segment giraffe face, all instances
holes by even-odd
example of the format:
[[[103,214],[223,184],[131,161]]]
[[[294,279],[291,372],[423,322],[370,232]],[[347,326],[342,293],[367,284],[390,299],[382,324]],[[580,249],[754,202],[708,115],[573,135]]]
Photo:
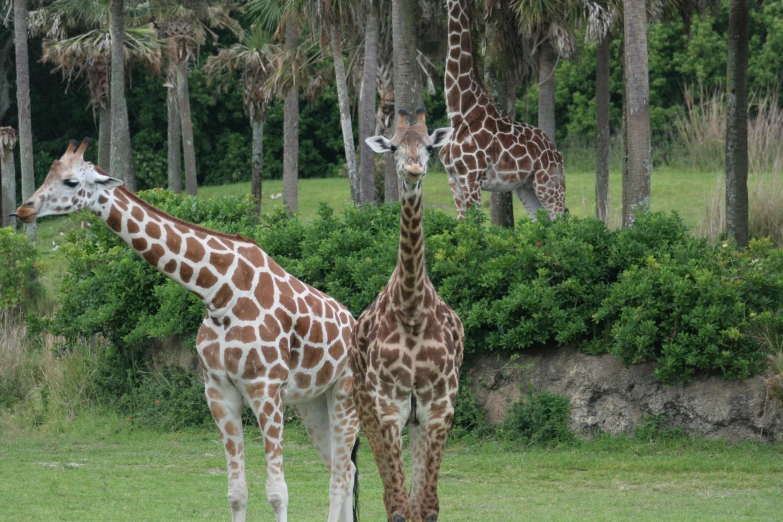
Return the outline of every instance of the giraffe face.
[[[106,175],[91,163],[84,161],[83,154],[89,143],[86,139],[78,148],[76,142],[72,141],[63,156],[58,160],[54,161],[44,182],[38,190],[21,206],[17,210],[15,214],[19,221],[26,223],[34,222],[38,217],[71,213],[82,208],[89,208],[102,190],[110,189],[123,184],[123,182]]]
[[[426,113],[424,109],[417,109],[417,123],[410,126],[407,121],[408,113],[402,109],[398,112],[398,127],[391,140],[381,135],[365,139],[368,146],[377,153],[391,152],[394,156],[398,175],[406,182],[415,183],[423,179],[427,171],[427,163],[434,148],[439,147],[447,142],[453,131],[451,127],[437,129],[428,135],[425,121]]]

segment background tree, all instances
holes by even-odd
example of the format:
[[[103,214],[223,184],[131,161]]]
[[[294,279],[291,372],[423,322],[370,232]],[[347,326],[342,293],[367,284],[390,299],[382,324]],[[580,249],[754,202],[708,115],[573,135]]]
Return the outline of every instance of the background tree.
[[[17,135],[15,129],[7,126],[5,127],[0,127],[0,173],[2,192],[2,203],[0,206],[0,212],[2,212],[2,219],[0,219],[0,225],[3,227],[9,226],[15,229],[16,225],[16,218],[8,215],[17,208],[16,199],[16,175],[14,157],[13,151],[17,141]]]
[[[741,247],[747,246],[749,234],[748,225],[748,190],[747,185],[748,165],[747,105],[748,43],[748,0],[730,0],[729,9],[729,29],[727,68],[727,93],[726,174],[726,215],[729,236]]]
[[[125,93],[125,62],[124,49],[125,41],[124,0],[112,0],[111,7],[111,136],[110,171],[113,176],[125,181],[125,186],[132,191],[136,191],[136,184],[131,147],[128,114]]]
[[[368,204],[373,202],[375,198],[375,153],[365,145],[365,139],[374,135],[376,124],[375,118],[376,104],[376,78],[378,71],[379,43],[380,29],[380,0],[368,0],[363,3],[365,10],[364,52],[363,67],[359,105],[359,148],[360,152],[359,179],[362,204]]]
[[[515,43],[518,39],[513,24],[513,17],[508,0],[484,0],[485,43],[484,83],[493,101],[501,113],[515,120],[515,83],[509,88],[509,77],[515,76],[514,51]],[[514,225],[513,202],[513,194],[509,192],[492,192],[490,196],[490,208],[491,220],[493,224],[511,229]]]
[[[626,103],[625,120],[628,152],[627,161],[627,172],[623,177],[623,226],[631,226],[634,212],[650,206],[650,194],[652,163],[651,150],[650,106],[648,68],[647,31],[647,12],[644,0],[624,0],[624,19],[625,95]]]
[[[16,60],[17,106],[18,112],[22,197],[23,202],[35,192],[32,123],[30,92],[30,80],[27,33],[29,15],[28,10],[27,0],[13,0],[14,16],[14,36]],[[25,233],[35,240],[36,234],[36,222],[23,225]]]
[[[10,92],[10,83],[8,74],[12,67],[12,61],[14,38],[14,33],[12,27],[12,17],[6,18],[6,22],[0,25],[0,122],[4,121],[9,109],[11,105]]]
[[[419,101],[422,97],[420,86],[417,81],[417,68],[416,13],[417,3],[413,0],[392,0],[392,32],[394,68],[393,73],[395,104],[395,118],[393,128],[397,127],[396,119],[398,118],[397,112],[400,108],[407,110],[409,114],[414,114]],[[399,202],[399,185],[397,194],[387,194],[386,201],[394,200]]]
[[[238,71],[241,76],[244,108],[252,127],[252,156],[251,193],[256,203],[255,207],[256,213],[260,214],[262,202],[263,146],[264,123],[267,117],[267,107],[272,98],[272,92],[267,84],[272,68],[272,58],[278,49],[270,43],[268,35],[262,28],[256,26],[246,34],[243,41],[228,48],[220,49],[217,55],[209,57],[205,68],[211,81],[217,80],[225,88],[230,78]]]

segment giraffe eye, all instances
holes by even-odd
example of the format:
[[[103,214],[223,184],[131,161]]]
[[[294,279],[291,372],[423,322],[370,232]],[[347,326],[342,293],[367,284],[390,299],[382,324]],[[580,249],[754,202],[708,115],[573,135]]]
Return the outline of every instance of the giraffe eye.
[[[392,153],[396,152],[397,148],[397,146],[395,145],[390,145],[390,150]]]
[[[426,148],[427,152],[430,154],[431,154],[433,150],[433,146],[432,145],[428,145]]]
[[[67,186],[71,188],[74,188],[78,186],[79,185],[79,181],[71,179],[67,179],[69,180],[64,180],[63,183]]]

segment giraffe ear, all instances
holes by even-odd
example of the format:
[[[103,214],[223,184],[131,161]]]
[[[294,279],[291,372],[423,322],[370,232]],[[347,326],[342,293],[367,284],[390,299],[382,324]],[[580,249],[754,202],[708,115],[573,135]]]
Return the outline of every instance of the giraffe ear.
[[[381,135],[378,136],[370,137],[365,140],[366,144],[376,153],[383,153],[392,150],[392,146],[391,141],[387,138]]]
[[[451,126],[434,130],[430,137],[433,147],[440,147],[448,141],[452,135],[454,130]]]
[[[88,171],[87,178],[88,176],[88,182],[95,184],[105,189],[112,189],[124,185],[124,181],[111,177],[100,171],[96,167],[96,171]]]

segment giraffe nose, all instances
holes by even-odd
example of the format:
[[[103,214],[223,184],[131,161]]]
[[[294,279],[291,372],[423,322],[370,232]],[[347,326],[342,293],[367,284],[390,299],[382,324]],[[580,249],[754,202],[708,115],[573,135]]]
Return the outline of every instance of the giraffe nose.
[[[405,166],[405,171],[410,174],[415,175],[419,175],[423,173],[423,165],[419,162],[408,162]]]

